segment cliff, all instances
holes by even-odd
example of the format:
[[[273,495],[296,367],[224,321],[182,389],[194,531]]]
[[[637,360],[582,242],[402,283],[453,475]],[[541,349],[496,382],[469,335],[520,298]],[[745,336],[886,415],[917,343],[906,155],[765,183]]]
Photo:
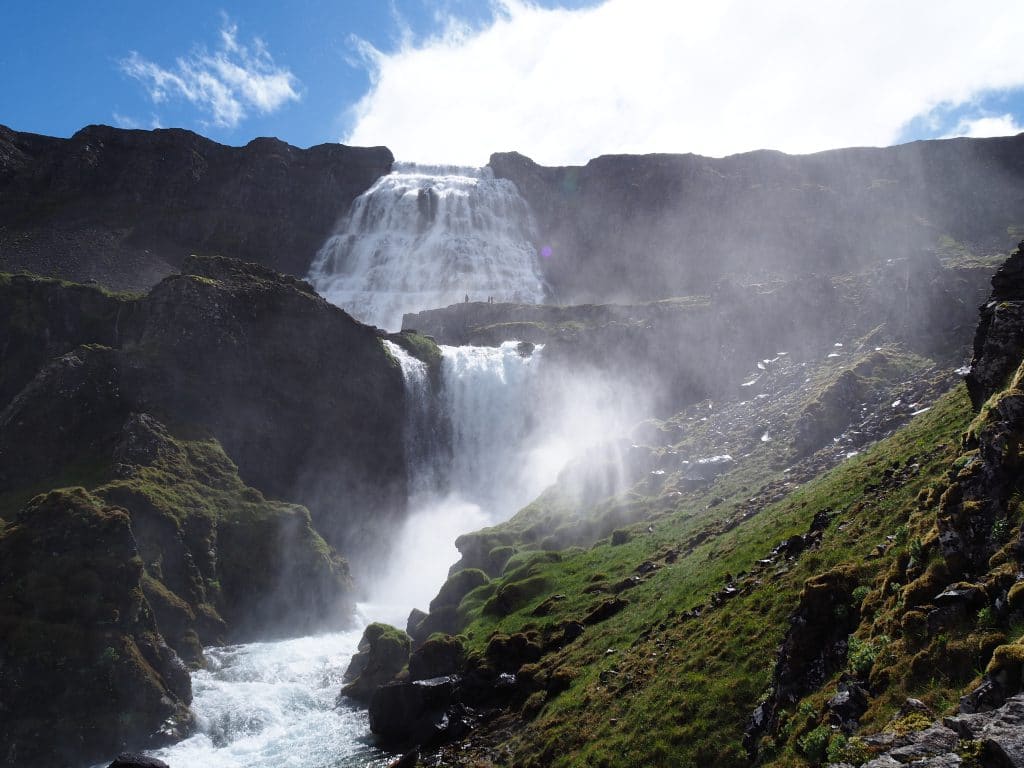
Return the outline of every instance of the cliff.
[[[489,163],[496,176],[513,180],[537,217],[540,244],[552,249],[541,265],[558,301],[565,303],[625,301],[704,293],[725,275],[754,282],[805,275],[856,271],[896,255],[966,243],[982,252],[1007,252],[1015,241],[1007,231],[1024,225],[1024,135],[1010,138],[926,141],[882,149],[854,148],[796,157],[765,150],[717,159],[690,155],[602,156],[580,167],[547,168],[516,153],[493,154]]]
[[[226,254],[298,276],[304,275],[313,256],[354,199],[390,169],[393,157],[386,148],[354,148],[330,143],[302,150],[272,138],[255,139],[244,147],[226,147],[183,129],[126,130],[90,125],[67,139],[20,133],[0,125],[0,271],[23,270],[82,282],[92,280],[116,289],[146,289],[179,268],[188,254]]]
[[[756,285],[720,284],[709,294],[635,304],[599,304],[564,306],[468,302],[404,316],[403,326],[437,338],[439,343],[496,345],[509,338],[545,345],[545,358],[574,368],[589,367],[643,383],[657,413],[670,414],[691,402],[706,398],[724,399],[742,392],[753,395],[762,390],[756,381],[742,388],[753,361],[774,357],[780,349],[801,360],[818,359],[831,351],[835,341],[871,334],[875,344],[896,343],[921,354],[959,364],[969,347],[976,324],[976,307],[987,294],[992,267],[946,265],[925,253],[897,258],[857,273],[797,278]]]
[[[146,295],[123,294],[26,275],[0,277],[0,563],[0,764],[85,762],[120,750],[178,738],[190,728],[188,665],[202,666],[204,645],[280,635],[304,634],[350,624],[354,602],[346,552],[368,561],[382,546],[382,533],[403,515],[406,494],[402,445],[403,384],[399,366],[386,352],[380,335],[319,298],[307,284],[259,266],[222,258],[189,257],[181,273],[165,278]]]

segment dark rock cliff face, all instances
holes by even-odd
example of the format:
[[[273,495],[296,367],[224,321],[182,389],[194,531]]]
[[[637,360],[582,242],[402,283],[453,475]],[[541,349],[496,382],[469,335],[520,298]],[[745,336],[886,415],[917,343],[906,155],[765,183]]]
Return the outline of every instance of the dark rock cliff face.
[[[993,276],[991,297],[981,309],[981,315],[974,341],[974,355],[970,372],[965,379],[975,409],[979,409],[985,401],[1006,384],[1008,379],[1017,368],[1024,353],[1024,243],[1023,241]]]
[[[93,321],[64,327],[63,316],[27,302],[35,314],[12,315],[7,327],[0,327],[0,357],[4,370],[32,371],[43,349],[58,356],[0,414],[0,493],[47,480],[69,461],[104,454],[130,412],[151,413],[170,425],[200,425],[220,441],[248,483],[273,496],[295,500],[311,508],[318,529],[343,552],[357,551],[376,542],[384,524],[404,510],[405,484],[401,434],[404,392],[400,370],[384,351],[375,330],[357,322],[316,295],[308,285],[257,266],[227,259],[194,257],[187,260],[182,274],[167,278],[141,299],[118,299],[94,293],[89,300],[99,308],[88,315]],[[59,306],[74,304],[90,290],[44,283],[30,290],[16,277],[0,287],[14,302],[35,291]],[[79,344],[101,344],[71,353]],[[72,299],[52,298],[70,292]]]
[[[67,140],[23,133],[0,126],[0,269],[11,271],[19,269],[81,281],[93,279],[114,288],[146,288],[177,269],[188,254],[228,254],[295,275],[304,274],[314,254],[353,200],[390,169],[393,158],[387,148],[357,148],[328,144],[302,150],[272,138],[256,139],[244,147],[225,147],[181,128],[141,131],[89,125]]]
[[[404,512],[403,389],[400,367],[386,352],[379,334],[318,297],[307,284],[253,264],[215,257],[191,257],[180,274],[166,278],[147,295],[137,298],[30,276],[0,279],[0,382],[5,399],[0,409],[0,765],[84,763],[174,736],[188,726],[189,680],[185,664],[202,665],[204,645],[338,628],[351,620],[353,601],[348,565],[319,532],[344,551],[370,557],[381,544],[384,526]],[[310,509],[274,498],[306,500]]]
[[[38,497],[0,533],[0,747],[0,766],[82,764],[119,751],[124,744],[153,743],[153,736],[163,728],[166,740],[190,723],[191,683],[186,667],[160,636],[153,615],[140,587],[143,569],[126,510],[107,506],[80,488],[54,492]]]
[[[513,180],[537,216],[541,244],[553,249],[541,265],[560,302],[652,299],[705,291],[724,275],[774,276],[847,271],[936,244],[942,234],[987,250],[1003,251],[1012,241],[1002,238],[1008,227],[1024,224],[1024,136],[1009,138],[926,141],[884,149],[843,149],[799,157],[765,150],[718,159],[689,155],[601,156],[580,167],[545,168],[514,152],[491,155],[490,166],[497,176]]]
[[[918,352],[960,363],[975,326],[976,306],[986,296],[991,270],[986,268],[947,268],[926,253],[891,261],[860,273],[833,277],[805,277],[746,287],[723,281],[708,295],[638,304],[594,304],[574,306],[545,306],[471,302],[405,315],[402,326],[430,335],[445,344],[498,344],[507,339],[546,344],[545,359],[562,361],[574,368],[587,366],[644,383],[657,411],[672,411],[694,400],[736,392],[757,361],[783,351],[800,359],[824,356],[836,340],[873,333],[874,344],[895,340]],[[747,395],[756,394],[756,383],[742,390]]]

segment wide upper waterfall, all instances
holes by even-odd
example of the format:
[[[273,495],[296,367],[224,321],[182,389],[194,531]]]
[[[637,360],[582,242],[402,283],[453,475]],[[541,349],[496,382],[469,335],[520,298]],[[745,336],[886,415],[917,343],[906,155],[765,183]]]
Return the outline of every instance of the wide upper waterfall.
[[[404,314],[449,305],[466,299],[538,303],[544,299],[544,283],[538,267],[534,226],[530,210],[512,182],[495,178],[488,168],[476,169],[395,163],[392,173],[382,177],[357,199],[335,235],[326,242],[313,261],[308,278],[319,293],[363,322],[398,331]]]

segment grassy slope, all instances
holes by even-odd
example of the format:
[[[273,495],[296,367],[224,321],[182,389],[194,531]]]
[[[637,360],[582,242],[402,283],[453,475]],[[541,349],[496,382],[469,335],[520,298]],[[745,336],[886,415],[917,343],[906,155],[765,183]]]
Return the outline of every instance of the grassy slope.
[[[740,740],[747,717],[766,692],[778,647],[805,580],[840,563],[852,564],[865,588],[882,578],[899,551],[908,547],[907,528],[921,527],[920,517],[928,513],[916,500],[920,491],[947,468],[956,454],[959,435],[971,418],[966,394],[961,386],[895,435],[800,488],[725,533],[714,535],[693,549],[683,549],[676,563],[664,564],[664,553],[682,546],[705,526],[715,530],[757,485],[773,478],[771,466],[766,460],[747,462],[677,508],[636,526],[628,542],[615,546],[607,538],[588,550],[568,550],[557,555],[515,556],[502,578],[468,595],[461,608],[470,620],[465,632],[471,649],[481,654],[492,633],[541,632],[565,620],[579,620],[606,596],[583,593],[596,580],[614,584],[646,560],[661,564],[642,584],[621,594],[629,608],[587,630],[579,640],[540,661],[543,672],[561,671],[573,680],[568,690],[547,702],[536,718],[508,744],[518,765],[748,765]],[[768,556],[773,544],[806,530],[815,513],[826,508],[837,512],[819,549],[760,570],[757,561]],[[496,618],[481,610],[485,598],[506,582],[543,579],[544,589],[511,615]],[[816,723],[816,716],[787,725],[776,756],[779,764],[802,763],[798,742]],[[707,604],[729,575],[737,577],[742,594],[694,619],[680,618],[683,611]],[[915,693],[939,706],[959,691],[960,683],[936,679]],[[883,481],[884,470],[917,462],[921,471],[901,473],[899,482]],[[546,617],[533,617],[532,610],[551,594],[564,594]],[[895,706],[896,695],[875,704],[874,719],[881,722]],[[725,500],[705,512],[706,501],[714,495]],[[872,557],[877,546],[889,548],[882,557]]]

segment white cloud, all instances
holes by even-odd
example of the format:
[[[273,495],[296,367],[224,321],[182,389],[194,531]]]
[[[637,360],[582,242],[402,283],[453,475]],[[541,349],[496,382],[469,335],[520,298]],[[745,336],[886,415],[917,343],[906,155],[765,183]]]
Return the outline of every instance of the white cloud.
[[[210,116],[214,125],[229,128],[237,126],[252,108],[263,114],[274,112],[290,101],[299,101],[298,80],[288,69],[276,66],[264,43],[257,37],[249,47],[239,42],[237,26],[225,20],[219,48],[213,54],[201,48],[186,58],[178,58],[173,68],[164,68],[133,51],[119,63],[122,71],[144,84],[152,101],[158,105],[175,98],[183,98]]]
[[[1012,114],[1007,113],[999,116],[983,116],[961,120],[953,131],[948,134],[943,138],[948,138],[965,136],[975,138],[1016,135],[1024,131],[1024,126],[1020,125]]]
[[[836,3],[807,0],[702,0],[609,0],[599,7],[576,11],[541,9],[521,0],[499,0],[497,20],[483,31],[470,31],[453,19],[441,36],[424,41],[404,40],[395,52],[380,52],[361,41],[358,52],[371,71],[371,91],[353,108],[353,130],[342,140],[352,144],[386,144],[405,160],[483,163],[492,151],[516,149],[545,164],[580,162],[603,153],[684,152],[721,155],[764,147],[799,153],[850,145],[893,144],[909,121],[944,104],[962,104],[983,91],[1024,86],[1024,65],[1015,36],[1024,25],[1024,2],[985,0],[969,4],[878,0]]]
[[[142,127],[141,123],[134,118],[115,111],[112,114],[112,118],[116,127],[127,129],[137,129]]]

